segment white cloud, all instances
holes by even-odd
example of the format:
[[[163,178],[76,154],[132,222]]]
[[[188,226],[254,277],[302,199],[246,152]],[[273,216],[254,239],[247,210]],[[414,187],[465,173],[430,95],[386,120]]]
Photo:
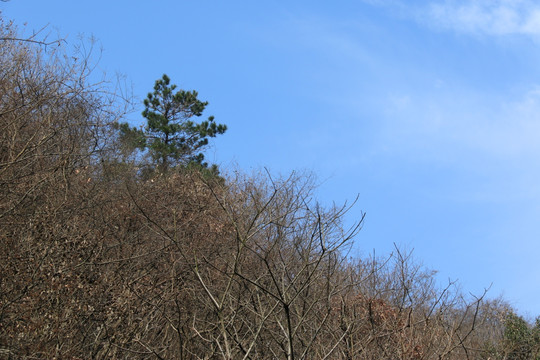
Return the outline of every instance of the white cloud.
[[[433,150],[444,150],[444,145],[465,151],[471,151],[500,161],[505,160],[514,162],[518,159],[525,159],[529,161],[540,156],[540,143],[538,139],[540,132],[540,86],[533,86],[526,91],[510,100],[503,100],[464,89],[454,90],[449,93],[433,91],[434,93],[414,96],[390,96],[387,101],[386,116],[392,120],[389,127],[394,137],[401,137],[402,142],[395,146],[403,146],[403,141],[414,146],[422,145]],[[408,134],[411,138],[403,138],[403,133]],[[437,151],[430,152],[433,156]]]
[[[487,35],[526,35],[536,37],[540,36],[540,4],[526,0],[446,0],[441,2],[433,3],[417,12],[419,19],[439,28],[453,30],[458,32]]]
[[[478,35],[522,35],[540,37],[540,5],[537,1],[525,0],[440,0],[428,2],[421,4],[408,0],[362,0],[366,3],[387,8],[405,17],[413,17],[418,21],[440,29]]]

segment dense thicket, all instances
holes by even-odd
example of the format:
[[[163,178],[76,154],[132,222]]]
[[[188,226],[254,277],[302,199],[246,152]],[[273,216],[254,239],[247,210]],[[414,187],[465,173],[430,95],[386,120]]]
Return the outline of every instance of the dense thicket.
[[[91,84],[87,59],[64,56],[62,47],[19,41],[11,25],[2,24],[0,48],[0,359],[493,359],[538,359],[540,324],[533,327],[515,314],[503,301],[463,296],[452,283],[442,287],[436,284],[434,274],[413,262],[410,253],[397,250],[388,258],[353,259],[346,257],[363,219],[350,229],[344,229],[342,221],[348,207],[323,208],[313,198],[313,182],[309,176],[298,174],[275,178],[267,173],[246,175],[236,172],[219,177],[169,161],[166,170],[141,174],[140,164],[127,160],[119,126],[126,103],[99,84]]]

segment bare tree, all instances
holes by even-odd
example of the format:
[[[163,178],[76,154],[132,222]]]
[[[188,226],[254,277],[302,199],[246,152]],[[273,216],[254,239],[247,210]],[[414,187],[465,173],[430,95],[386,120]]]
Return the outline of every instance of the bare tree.
[[[88,81],[91,70],[87,57],[75,60],[65,55],[63,47],[45,48],[32,41],[4,40],[17,38],[12,25],[2,23],[0,51],[0,235],[2,239],[0,253],[0,323],[0,346],[20,358],[24,356],[50,357],[60,354],[65,337],[73,336],[74,328],[65,325],[75,308],[67,305],[75,293],[82,297],[81,288],[85,275],[73,270],[77,263],[92,252],[93,245],[86,240],[96,232],[80,223],[81,213],[97,193],[92,179],[95,174],[90,168],[99,162],[98,158],[108,145],[108,126],[120,116],[118,98],[104,92],[101,84],[93,84]]]

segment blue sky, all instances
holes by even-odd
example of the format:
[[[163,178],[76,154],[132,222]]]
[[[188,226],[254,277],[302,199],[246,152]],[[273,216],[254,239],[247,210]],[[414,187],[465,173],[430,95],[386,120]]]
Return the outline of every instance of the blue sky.
[[[479,293],[493,283],[490,293],[493,298],[501,294],[524,314],[540,315],[540,3],[524,0],[459,0],[407,1],[403,0],[281,1],[105,1],[13,0],[0,4],[4,18],[13,19],[27,33],[49,24],[48,31],[66,36],[69,43],[76,44],[79,34],[93,35],[103,49],[99,68],[110,74],[122,73],[133,86],[134,95],[142,99],[164,72],[182,88],[199,90],[200,98],[210,102],[207,113],[230,127],[226,135],[216,140],[206,157],[224,168],[237,166],[248,171],[266,166],[274,172],[313,171],[321,183],[318,194],[323,203],[350,201],[360,194],[359,201],[348,217],[351,222],[366,210],[366,223],[356,241],[355,252],[389,254],[394,243],[415,250],[416,258],[437,271],[441,280],[459,279],[465,292]],[[128,116],[132,122],[142,121],[138,111]]]

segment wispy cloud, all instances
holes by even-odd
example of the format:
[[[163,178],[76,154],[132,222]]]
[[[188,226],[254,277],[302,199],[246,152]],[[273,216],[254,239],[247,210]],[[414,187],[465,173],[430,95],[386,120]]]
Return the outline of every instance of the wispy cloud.
[[[386,109],[387,117],[392,120],[389,129],[396,138],[401,137],[402,141],[395,146],[401,147],[407,144],[418,145],[418,139],[424,139],[423,144],[433,150],[443,150],[444,144],[476,153],[496,159],[514,162],[518,159],[530,160],[540,155],[540,145],[537,138],[540,133],[540,86],[534,86],[520,95],[516,95],[510,100],[502,100],[498,97],[495,98],[466,89],[454,90],[449,93],[439,93],[435,90],[429,95],[389,96]],[[404,138],[402,134],[408,134],[409,138]]]
[[[420,22],[436,28],[477,35],[526,35],[540,38],[540,5],[537,1],[525,0],[441,0],[433,1],[428,4],[420,4],[406,0],[362,0],[366,3],[391,9],[406,17],[412,17]]]
[[[540,36],[540,4],[534,2],[522,0],[509,0],[451,1],[447,0],[443,2],[430,4],[424,11],[427,21],[436,26],[461,32],[477,34],[498,35],[509,35],[518,34]]]
[[[453,1],[447,0],[443,2],[433,3],[421,11],[425,19],[432,25],[460,32],[477,34],[498,35],[507,35],[520,34],[525,35],[540,36],[540,3],[524,0],[487,0],[473,1],[455,0]]]

